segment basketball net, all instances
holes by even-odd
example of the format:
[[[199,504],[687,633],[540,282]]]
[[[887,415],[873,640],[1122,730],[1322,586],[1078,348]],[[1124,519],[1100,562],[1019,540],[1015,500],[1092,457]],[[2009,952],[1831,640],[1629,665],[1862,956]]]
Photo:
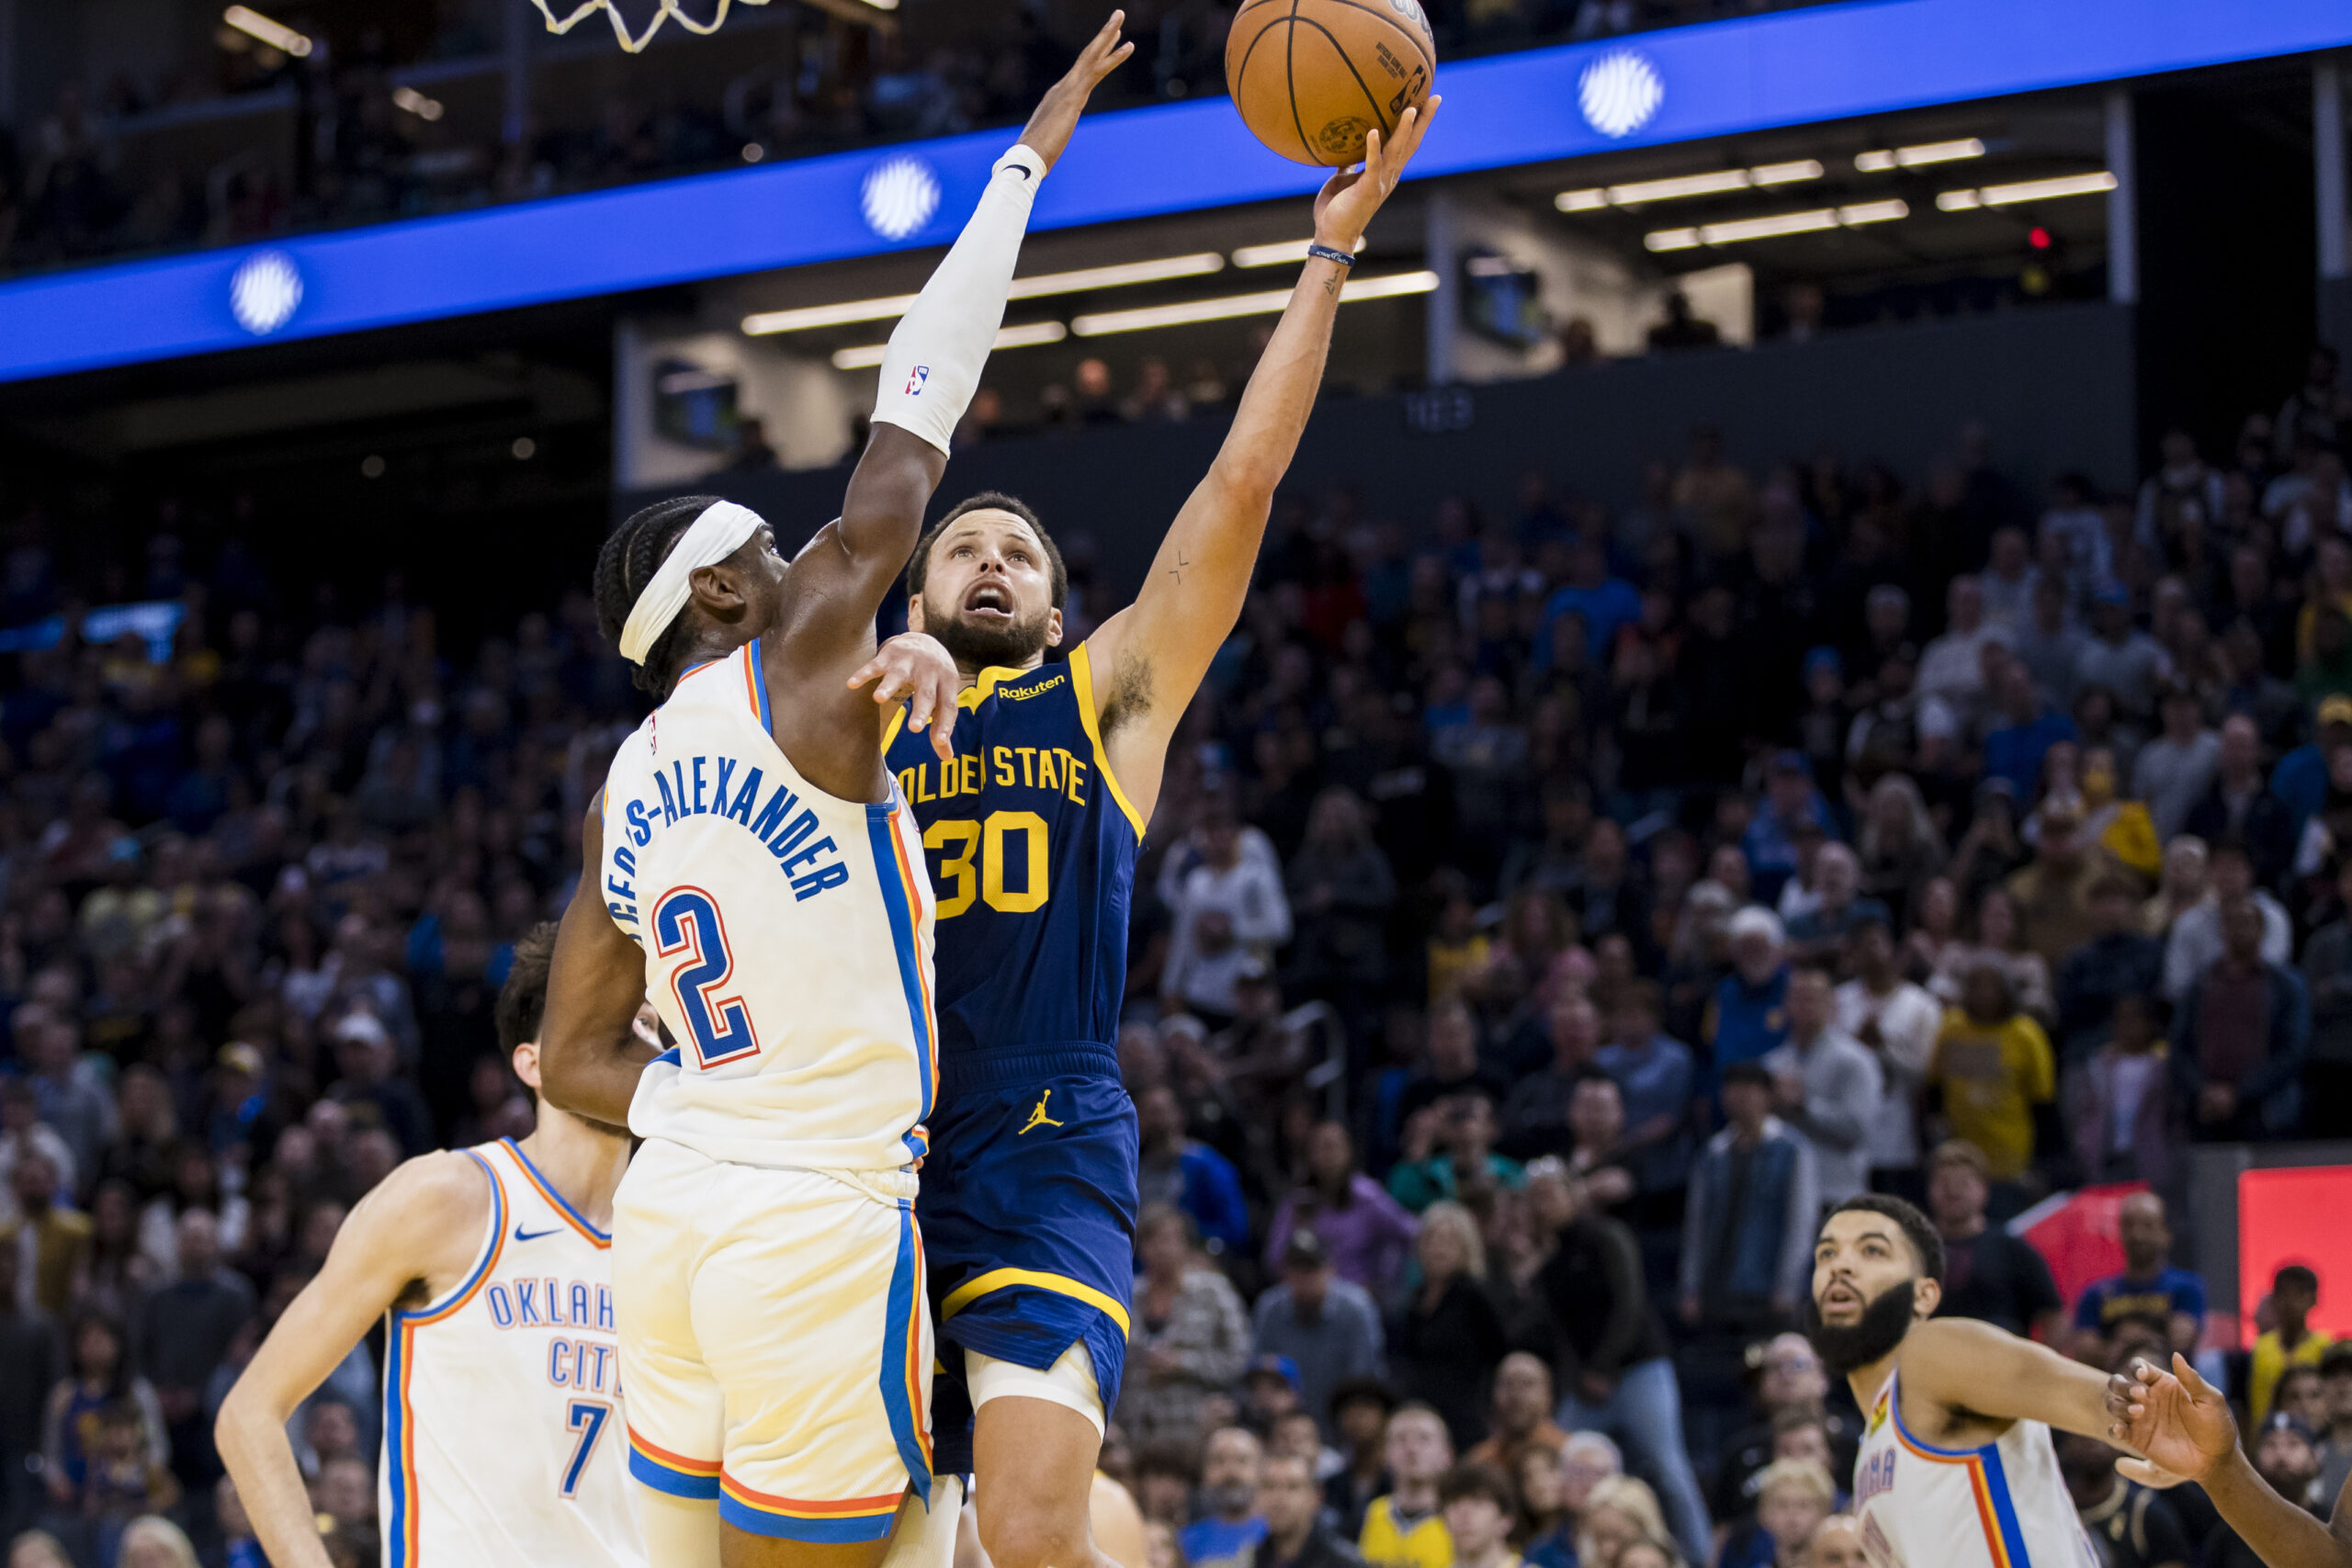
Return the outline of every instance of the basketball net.
[[[622,50],[632,54],[642,51],[668,19],[674,17],[680,26],[695,34],[707,36],[718,30],[729,15],[731,0],[718,0],[716,12],[708,22],[698,22],[674,0],[660,0],[651,20],[640,34],[632,37],[619,9],[608,0],[584,0],[560,19],[548,0],[531,0],[545,19],[548,31],[561,35],[599,9],[606,14]],[[743,0],[748,5],[765,5],[769,0]]]

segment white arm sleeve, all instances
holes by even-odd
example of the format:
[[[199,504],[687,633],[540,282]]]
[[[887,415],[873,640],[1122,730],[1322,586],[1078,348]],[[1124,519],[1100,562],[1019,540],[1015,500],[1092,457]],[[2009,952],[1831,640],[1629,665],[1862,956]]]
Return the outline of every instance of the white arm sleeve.
[[[1001,322],[1009,288],[1035,191],[1046,172],[1042,158],[1026,145],[1015,144],[996,164],[975,212],[890,338],[880,372],[874,422],[897,424],[946,452],[955,428],[966,411]]]

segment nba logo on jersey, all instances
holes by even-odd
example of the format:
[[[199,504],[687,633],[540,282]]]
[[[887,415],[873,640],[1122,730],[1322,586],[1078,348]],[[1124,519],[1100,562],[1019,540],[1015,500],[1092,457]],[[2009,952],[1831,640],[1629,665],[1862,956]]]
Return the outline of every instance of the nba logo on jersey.
[[[927,366],[919,365],[912,367],[903,392],[908,396],[916,396],[920,394],[927,382],[929,370]]]

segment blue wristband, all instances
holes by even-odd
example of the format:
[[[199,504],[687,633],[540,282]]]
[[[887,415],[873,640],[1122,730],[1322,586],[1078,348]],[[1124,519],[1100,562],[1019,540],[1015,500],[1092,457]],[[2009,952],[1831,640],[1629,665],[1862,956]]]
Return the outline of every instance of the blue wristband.
[[[1355,258],[1351,253],[1311,242],[1306,252],[1308,258],[1327,260],[1351,268]]]

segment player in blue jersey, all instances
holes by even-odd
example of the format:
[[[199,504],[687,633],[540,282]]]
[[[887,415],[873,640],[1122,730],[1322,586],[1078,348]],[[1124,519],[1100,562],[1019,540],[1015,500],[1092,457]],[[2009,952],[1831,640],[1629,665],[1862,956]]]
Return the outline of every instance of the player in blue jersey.
[[[1315,245],[1210,471],[1174,520],[1137,599],[1057,663],[1045,657],[1061,643],[1067,578],[1058,552],[1034,512],[1011,497],[984,493],[952,509],[920,542],[908,571],[910,629],[933,635],[956,660],[964,683],[949,761],[920,736],[894,734],[886,754],[922,829],[937,902],[936,988],[942,1083],[918,1204],[946,1369],[933,1407],[938,1473],[974,1469],[980,1538],[996,1568],[1091,1568],[1105,1561],[1089,1533],[1089,1495],[1107,1411],[1115,1405],[1128,1334],[1137,1180],[1136,1115],[1119,1078],[1115,1051],[1135,858],[1157,799],[1170,739],[1241,608],[1273,496],[1313,406],[1352,251],[1418,146],[1429,118],[1409,110],[1385,146],[1374,133],[1363,171],[1334,175],[1315,201]]]

